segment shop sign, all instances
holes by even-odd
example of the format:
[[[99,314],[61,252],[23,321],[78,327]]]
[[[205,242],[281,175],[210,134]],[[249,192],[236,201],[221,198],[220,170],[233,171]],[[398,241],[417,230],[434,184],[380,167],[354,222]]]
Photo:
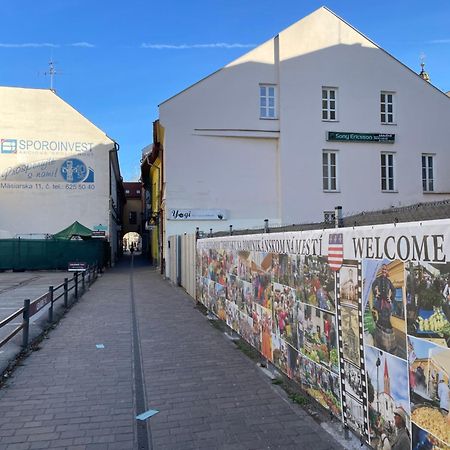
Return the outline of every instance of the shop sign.
[[[170,209],[169,211],[168,220],[224,220],[227,218],[225,210],[217,209]]]
[[[395,142],[395,134],[369,133],[338,132],[332,131],[327,131],[327,141],[342,142],[360,142],[389,143],[391,144]]]

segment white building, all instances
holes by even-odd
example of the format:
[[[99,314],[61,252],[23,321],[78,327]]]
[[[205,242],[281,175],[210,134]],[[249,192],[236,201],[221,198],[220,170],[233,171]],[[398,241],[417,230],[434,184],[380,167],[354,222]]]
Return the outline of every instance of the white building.
[[[0,87],[0,102],[2,109],[0,116],[0,227],[3,237],[53,234],[78,221],[90,229],[104,231],[111,244],[112,262],[117,252],[118,239],[120,234],[118,220],[121,216],[118,190],[121,180],[117,154],[118,145],[103,132],[58,96],[52,90]]]
[[[341,204],[344,212],[357,212],[443,199],[450,196],[450,145],[446,133],[450,119],[450,98],[411,70],[329,10],[323,7],[284,30],[268,41],[160,105],[160,122],[164,129],[164,199],[166,236],[194,231],[197,226],[203,231],[262,226],[267,218],[270,224],[288,224],[322,221],[326,212]],[[172,221],[174,211],[188,212],[192,210],[204,218],[215,209],[223,210],[223,220],[193,220],[182,216]]]

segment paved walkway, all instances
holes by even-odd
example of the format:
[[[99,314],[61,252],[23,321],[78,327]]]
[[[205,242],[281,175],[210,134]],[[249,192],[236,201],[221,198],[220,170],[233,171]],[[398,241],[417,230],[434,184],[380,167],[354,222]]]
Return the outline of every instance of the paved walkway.
[[[34,352],[17,368],[9,382],[0,392],[0,450],[12,450],[52,448],[76,450],[179,449],[342,449],[340,445],[301,408],[285,400],[259,369],[196,310],[193,301],[179,289],[162,280],[158,273],[136,262],[133,271],[127,261],[102,276],[41,344],[40,351]],[[145,421],[136,420],[136,415],[151,409],[158,410],[157,414]]]
[[[23,307],[25,298],[32,301],[48,291],[50,285],[57,286],[64,281],[65,276],[71,278],[74,274],[64,271],[0,272],[0,320],[6,319],[9,315]],[[0,373],[4,371],[8,366],[10,361],[14,360],[16,356],[21,350],[21,334],[0,349]],[[49,311],[45,307],[42,311],[32,316],[30,320],[30,336],[34,337],[42,333],[44,324],[41,320],[42,316],[46,320]],[[22,323],[22,317],[20,316],[0,329],[0,339],[4,338],[15,328]]]

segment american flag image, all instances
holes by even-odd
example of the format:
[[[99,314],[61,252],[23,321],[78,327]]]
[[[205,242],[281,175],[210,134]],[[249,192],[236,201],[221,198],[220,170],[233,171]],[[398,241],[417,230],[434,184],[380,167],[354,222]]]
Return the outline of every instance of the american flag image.
[[[343,261],[343,233],[334,233],[329,235],[328,256],[328,263],[332,271],[337,271],[341,268]]]

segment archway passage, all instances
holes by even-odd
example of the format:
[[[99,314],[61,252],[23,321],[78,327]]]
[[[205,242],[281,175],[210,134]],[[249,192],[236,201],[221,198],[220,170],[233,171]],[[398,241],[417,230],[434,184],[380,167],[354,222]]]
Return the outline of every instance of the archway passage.
[[[138,253],[140,254],[142,250],[142,238],[139,233],[135,232],[129,232],[124,235],[123,240],[123,253],[125,254]]]

